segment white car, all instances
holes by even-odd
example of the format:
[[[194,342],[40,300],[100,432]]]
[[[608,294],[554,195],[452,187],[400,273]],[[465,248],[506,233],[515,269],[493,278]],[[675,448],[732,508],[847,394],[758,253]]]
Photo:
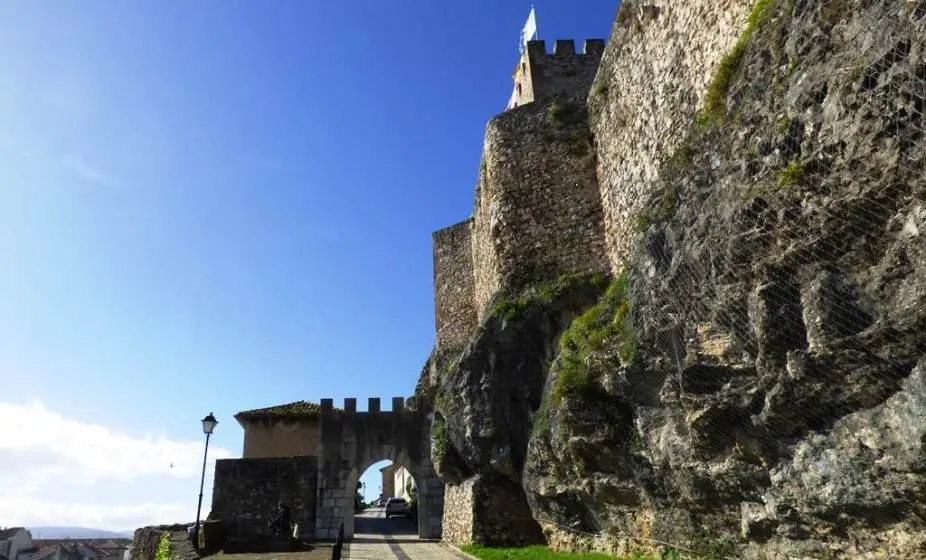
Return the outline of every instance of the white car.
[[[396,515],[408,516],[409,510],[406,500],[402,498],[389,498],[386,503],[385,508],[385,516],[387,519],[391,516]]]

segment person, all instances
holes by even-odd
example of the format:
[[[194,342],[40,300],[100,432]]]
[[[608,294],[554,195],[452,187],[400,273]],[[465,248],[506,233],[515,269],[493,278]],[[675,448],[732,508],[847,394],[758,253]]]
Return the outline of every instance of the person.
[[[291,517],[289,508],[281,501],[278,502],[276,513],[270,522],[270,529],[273,534],[279,536],[288,535],[291,529]]]

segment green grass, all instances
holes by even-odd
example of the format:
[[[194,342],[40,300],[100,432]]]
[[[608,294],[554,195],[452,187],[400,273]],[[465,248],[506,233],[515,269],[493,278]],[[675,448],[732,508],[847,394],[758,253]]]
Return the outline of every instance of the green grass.
[[[612,560],[619,558],[630,560],[649,560],[647,556],[616,557],[601,553],[574,553],[554,551],[544,546],[537,545],[520,548],[504,548],[486,547],[479,545],[468,545],[460,548],[465,552],[484,560]]]
[[[795,185],[801,182],[806,173],[806,162],[794,161],[778,171],[779,186],[783,187]]]
[[[637,336],[630,317],[629,284],[626,275],[620,275],[609,287],[597,304],[575,319],[560,338],[560,372],[553,389],[554,404],[558,404],[564,396],[582,392],[590,383],[587,361],[594,352],[602,349],[606,341],[617,339],[618,354],[622,362],[631,364],[637,357]]]
[[[746,28],[729,53],[722,58],[706,92],[704,108],[698,119],[698,123],[703,126],[711,122],[723,122],[726,118],[728,93],[733,78],[740,68],[743,58],[755,32],[758,28],[769,16],[776,0],[756,0],[750,13]]]
[[[172,549],[171,551],[170,533],[164,532],[159,541],[159,545],[156,553],[155,560],[171,560]]]
[[[494,308],[492,315],[502,318],[508,323],[521,317],[527,308],[536,303],[547,305],[551,305],[563,297],[585,286],[590,285],[603,289],[608,283],[607,278],[601,274],[578,273],[563,275],[551,282],[544,282],[516,297],[500,301]]]
[[[450,446],[449,437],[447,433],[445,424],[436,414],[433,424],[434,429],[433,434],[433,443],[435,452],[439,457],[443,457],[448,451]]]

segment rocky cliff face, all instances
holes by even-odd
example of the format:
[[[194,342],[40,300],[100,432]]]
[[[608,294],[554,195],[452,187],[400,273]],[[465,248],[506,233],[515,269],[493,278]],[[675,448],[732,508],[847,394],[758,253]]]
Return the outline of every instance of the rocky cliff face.
[[[440,375],[441,382],[435,396],[435,414],[432,429],[432,459],[439,476],[448,484],[444,513],[444,537],[454,542],[478,542],[494,544],[527,544],[544,540],[540,528],[534,519],[521,486],[521,475],[527,455],[527,446],[534,415],[541,404],[547,369],[555,354],[556,339],[578,312],[595,302],[603,289],[603,276],[569,276],[529,291],[518,298],[501,302],[486,319],[470,347]]]
[[[637,242],[627,264],[636,356],[629,362],[617,355],[622,336],[613,336],[587,360],[583,383],[550,410],[550,429],[532,439],[524,480],[536,518],[543,520],[554,538],[573,539],[566,526],[628,544],[662,541],[701,551],[719,547],[736,556],[895,557],[926,555],[926,447],[926,231],[926,145],[923,113],[926,102],[926,5],[883,0],[860,3],[768,1],[752,36],[711,87],[704,110],[673,158],[661,168],[650,202],[636,218]],[[554,381],[566,369],[561,363],[550,373]]]
[[[518,495],[552,544],[624,550],[672,546],[678,550],[749,558],[836,557],[869,558],[926,557],[926,253],[926,2],[891,0],[842,1],[762,0],[754,6],[745,33],[719,66],[687,134],[646,183],[630,190],[648,194],[630,221],[627,258],[613,264],[624,273],[598,302],[566,329],[578,306],[554,322],[547,311],[524,314],[517,324],[490,317],[464,355],[441,375],[432,453],[450,485],[483,477]],[[627,110],[610,111],[592,92],[595,135],[626,134]]]

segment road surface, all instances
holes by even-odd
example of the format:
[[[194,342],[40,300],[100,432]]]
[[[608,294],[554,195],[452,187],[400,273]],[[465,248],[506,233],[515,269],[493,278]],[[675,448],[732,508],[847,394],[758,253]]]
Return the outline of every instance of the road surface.
[[[370,508],[355,516],[355,535],[346,545],[344,557],[353,560],[461,560],[460,556],[454,553],[451,549],[436,542],[418,539],[416,526],[409,520],[403,517],[396,517],[385,519],[383,508]]]

